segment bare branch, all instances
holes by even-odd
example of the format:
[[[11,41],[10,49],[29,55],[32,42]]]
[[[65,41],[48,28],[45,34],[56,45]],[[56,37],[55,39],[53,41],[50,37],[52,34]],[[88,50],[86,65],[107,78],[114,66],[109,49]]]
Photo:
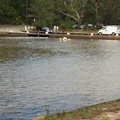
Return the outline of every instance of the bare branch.
[[[61,13],[67,16],[72,18],[77,21],[79,20],[75,17],[62,11],[61,9],[60,11]]]
[[[71,5],[72,11],[76,14],[78,19],[80,19],[80,16],[76,10],[74,9],[73,4],[73,0],[71,0]]]

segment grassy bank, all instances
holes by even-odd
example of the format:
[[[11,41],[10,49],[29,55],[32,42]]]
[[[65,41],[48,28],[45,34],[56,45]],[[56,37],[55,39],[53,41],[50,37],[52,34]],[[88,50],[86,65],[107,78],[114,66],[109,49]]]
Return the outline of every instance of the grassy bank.
[[[52,115],[48,115],[43,117],[38,117],[34,119],[37,120],[120,120],[120,99],[118,100],[113,101],[100,104],[95,105],[88,107],[79,109],[69,112],[60,113]]]

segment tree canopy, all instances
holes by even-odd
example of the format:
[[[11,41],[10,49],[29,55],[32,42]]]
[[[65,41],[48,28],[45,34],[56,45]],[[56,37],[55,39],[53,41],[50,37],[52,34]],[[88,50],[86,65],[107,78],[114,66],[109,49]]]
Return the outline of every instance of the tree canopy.
[[[47,26],[51,27],[54,25],[58,25],[64,27],[71,27],[71,26],[76,24],[79,26],[82,24],[91,24],[95,25],[100,24],[120,24],[120,6],[119,8],[120,1],[118,0],[71,0],[0,0],[0,24],[21,24],[23,23],[38,26]]]

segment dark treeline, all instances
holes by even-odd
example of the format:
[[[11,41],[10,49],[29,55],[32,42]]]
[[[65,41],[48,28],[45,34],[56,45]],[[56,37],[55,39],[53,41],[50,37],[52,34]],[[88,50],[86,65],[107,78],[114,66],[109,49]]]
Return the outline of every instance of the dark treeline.
[[[54,25],[59,25],[59,26],[68,28],[76,24],[78,25],[78,27],[82,24],[91,24],[95,25],[104,24],[104,25],[108,24],[112,24],[116,25],[120,24],[120,9],[119,4],[120,6],[120,0],[0,0],[0,24],[23,24],[23,23],[32,25],[41,26],[47,26],[51,27]]]

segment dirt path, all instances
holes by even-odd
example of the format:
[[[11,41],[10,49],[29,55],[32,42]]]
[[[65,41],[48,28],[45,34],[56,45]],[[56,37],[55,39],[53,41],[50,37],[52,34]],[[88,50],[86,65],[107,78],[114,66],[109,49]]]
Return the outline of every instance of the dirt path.
[[[0,25],[0,32],[8,32],[12,31],[13,32],[20,32],[25,29],[25,26],[23,25]]]

